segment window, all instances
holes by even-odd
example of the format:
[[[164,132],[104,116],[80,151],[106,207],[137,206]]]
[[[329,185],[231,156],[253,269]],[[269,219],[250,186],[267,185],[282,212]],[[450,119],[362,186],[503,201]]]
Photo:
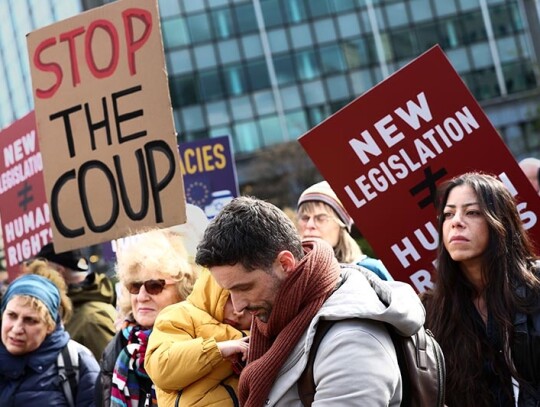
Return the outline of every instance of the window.
[[[265,146],[267,146],[283,142],[284,140],[284,136],[282,132],[278,117],[274,115],[259,119],[259,122],[261,130],[261,133],[263,137]]]
[[[244,54],[245,58],[249,59],[261,56],[263,55],[262,47],[259,34],[252,34],[254,35],[244,36],[242,39]]]
[[[352,69],[359,67],[375,64],[377,60],[374,44],[374,40],[372,36],[342,43],[343,53],[348,67]]]
[[[174,19],[162,21],[162,28],[164,43],[165,48],[169,49],[170,48],[187,45],[190,41],[189,35],[185,25],[185,20],[179,17]]]
[[[259,130],[254,121],[248,121],[243,123],[239,123],[234,126],[234,133],[233,137],[234,145],[234,150],[237,152],[249,152],[254,151],[261,148],[262,146],[260,138]]]
[[[330,78],[326,80],[327,90],[330,100],[335,101],[344,99],[349,97],[349,87],[345,76],[339,75],[341,76],[335,76]]]
[[[201,107],[197,105],[198,106],[192,106],[181,110],[181,115],[183,124],[181,128],[185,131],[199,130],[205,127],[205,123],[204,123],[202,111]]]
[[[233,65],[235,66],[224,67],[223,71],[227,93],[230,96],[235,96],[240,95],[247,92],[247,83],[244,68],[242,65]]]
[[[234,29],[230,9],[221,9],[219,10],[213,10],[211,13],[211,19],[215,34],[218,39],[226,39],[234,34]]]
[[[306,2],[309,7],[310,12],[311,16],[315,18],[318,17],[322,16],[326,16],[331,13],[331,1],[329,0],[310,0]]]
[[[511,63],[503,64],[503,73],[508,93],[514,93],[530,89],[534,89],[536,86],[536,81],[532,65],[529,61],[518,61]]]
[[[167,54],[170,62],[169,65],[169,73],[173,75],[185,73],[189,72],[193,70],[193,66],[190,54],[188,50],[180,50],[176,51],[173,51]]]
[[[329,107],[324,105],[320,105],[312,107],[306,109],[306,113],[308,118],[308,123],[310,127],[313,127],[321,122],[327,118],[331,113]]]
[[[238,41],[234,39],[223,41],[217,44],[217,48],[220,56],[221,62],[225,64],[231,62],[236,62],[240,60],[240,49]]]
[[[328,74],[345,71],[346,67],[345,61],[340,47],[336,45],[329,46],[323,47],[319,50],[321,61],[321,69],[323,73]]]
[[[244,96],[240,97],[230,99],[230,110],[232,113],[234,120],[239,120],[248,119],[254,115],[253,108],[250,97],[248,96]]]
[[[295,70],[293,60],[289,53],[274,57],[273,62],[278,84],[280,86],[292,83],[296,80],[295,77]]]
[[[474,71],[462,75],[462,77],[469,88],[475,97],[479,101],[495,97],[500,96],[500,91],[493,66],[492,68]]]
[[[418,52],[420,53],[427,50],[440,42],[440,38],[437,23],[427,23],[416,27],[416,31],[417,35],[416,38],[418,42]]]
[[[407,12],[404,1],[399,3],[391,4],[384,7],[386,11],[387,18],[390,27],[395,27],[404,25],[408,23],[408,19]],[[451,0],[444,0],[449,1]]]
[[[284,88],[280,89],[280,92],[283,106],[285,110],[296,109],[302,107],[302,102],[298,86],[291,86]]]
[[[268,28],[279,27],[284,24],[284,19],[282,13],[282,9],[279,3],[279,0],[262,0],[261,5],[262,13],[264,17],[265,26]]]
[[[324,19],[314,23],[314,30],[316,39],[318,43],[332,42],[336,42],[337,35],[333,19]]]
[[[480,11],[476,12],[468,13],[459,18],[461,25],[461,44],[469,44],[486,40],[487,36],[482,16]]]
[[[200,97],[198,87],[197,85],[198,81],[197,77],[193,74],[179,77],[170,77],[170,88],[172,104],[174,108],[192,105],[200,102]]]
[[[348,15],[343,15],[338,18],[337,25],[341,38],[357,37],[361,32],[359,22],[356,14],[346,14]]]
[[[302,135],[309,129],[305,113],[300,110],[293,112],[285,114],[285,119],[290,139],[295,139]]]
[[[353,0],[332,0],[331,2],[334,10],[337,12],[341,12],[353,10],[355,9],[355,1]]]
[[[270,87],[270,83],[269,76],[266,64],[264,60],[251,61],[247,66],[248,75],[252,91],[263,89]]]
[[[237,6],[235,9],[235,13],[237,21],[238,27],[238,31],[243,34],[251,32],[258,31],[256,18],[253,6],[251,3],[248,3]]]
[[[490,7],[490,15],[492,22],[493,29],[495,37],[500,37],[512,34],[517,32],[523,30],[523,22],[521,18],[517,4],[514,2],[509,2],[507,3]]]
[[[431,8],[430,0],[410,0],[410,4],[411,16],[412,20],[418,22],[433,19],[433,12]]]
[[[319,76],[319,68],[316,59],[314,50],[307,50],[296,54],[296,65],[298,73],[298,77],[302,80],[309,80],[315,78]]]
[[[453,48],[458,46],[462,44],[462,39],[461,26],[457,18],[453,18],[442,21],[440,27],[441,31],[440,32],[441,35],[440,40],[441,46],[444,48]]]
[[[294,48],[301,48],[313,45],[313,40],[309,26],[309,25],[305,24],[301,24],[303,25],[294,26],[290,28],[290,35],[292,43]]]
[[[281,52],[289,49],[289,46],[286,33],[284,29],[279,29],[277,30],[273,30],[268,32],[268,38],[271,51],[275,53]]]
[[[416,56],[417,52],[416,39],[414,35],[414,31],[408,29],[392,32],[390,35],[391,43],[392,41],[393,52],[395,59],[401,59],[409,57]]]
[[[211,39],[211,31],[209,22],[207,14],[199,14],[186,17],[188,27],[191,37],[192,42],[195,43],[207,41]]]
[[[261,91],[253,94],[253,99],[255,103],[257,114],[262,116],[263,115],[271,113],[275,113],[276,109],[273,93],[269,90]]]
[[[228,113],[225,101],[218,101],[220,102],[209,103],[206,107],[208,123],[210,127],[228,124],[230,119]]]
[[[200,81],[201,95],[204,101],[211,101],[224,98],[225,94],[219,74],[218,70],[213,70],[211,71],[207,71],[200,74]]]
[[[293,23],[297,23],[306,20],[306,12],[304,2],[303,0],[283,0],[283,8],[285,11],[285,15],[288,22]]]
[[[195,62],[198,69],[203,69],[213,67],[216,65],[216,57],[213,45],[209,44],[205,45],[194,47]]]
[[[180,13],[179,1],[177,0],[160,0],[159,3],[160,17],[162,18],[179,15]]]

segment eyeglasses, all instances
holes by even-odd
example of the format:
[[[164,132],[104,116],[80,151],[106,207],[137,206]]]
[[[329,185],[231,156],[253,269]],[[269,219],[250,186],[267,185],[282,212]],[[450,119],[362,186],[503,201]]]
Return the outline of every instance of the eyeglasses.
[[[311,216],[307,215],[302,215],[299,219],[299,224],[303,227],[307,225],[311,218],[312,220],[313,218],[313,223],[314,223],[316,227],[320,227],[324,226],[331,220],[335,220],[335,218],[327,214],[323,213]]]
[[[150,279],[152,280],[147,280],[143,282],[139,281],[135,281],[127,284],[126,287],[130,294],[139,294],[141,287],[144,285],[146,292],[151,295],[157,295],[161,293],[164,289],[166,285],[176,284],[176,281],[172,280],[156,279]]]

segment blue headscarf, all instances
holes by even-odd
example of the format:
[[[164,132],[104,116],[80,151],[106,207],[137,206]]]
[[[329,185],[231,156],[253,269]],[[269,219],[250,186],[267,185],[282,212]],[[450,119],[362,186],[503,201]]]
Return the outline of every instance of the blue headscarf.
[[[27,295],[35,298],[41,301],[47,308],[52,318],[56,323],[58,316],[58,311],[60,303],[60,294],[56,285],[46,278],[36,275],[30,274],[21,276],[9,284],[8,288],[2,299],[0,312],[3,313],[9,301],[16,295]]]

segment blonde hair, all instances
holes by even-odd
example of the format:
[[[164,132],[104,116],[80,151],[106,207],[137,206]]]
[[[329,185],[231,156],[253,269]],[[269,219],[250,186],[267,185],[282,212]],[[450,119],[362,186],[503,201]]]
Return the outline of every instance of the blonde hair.
[[[59,313],[62,321],[65,325],[70,320],[73,314],[73,307],[71,299],[67,296],[68,288],[63,276],[45,260],[41,259],[36,259],[26,263],[23,269],[23,274],[32,274],[41,276],[49,280],[57,287],[60,294],[60,300]],[[54,327],[57,323],[53,321]],[[51,322],[53,318],[49,316]],[[37,304],[41,304],[40,300]]]
[[[121,318],[132,317],[131,300],[126,286],[133,281],[140,281],[142,276],[154,277],[161,276],[167,276],[171,279],[177,281],[176,286],[180,300],[185,300],[192,290],[195,281],[198,275],[198,268],[190,260],[181,236],[167,229],[151,229],[145,232],[132,236],[133,240],[117,252],[116,274],[120,283],[122,291],[118,301],[119,314]]]
[[[321,201],[307,201],[300,204],[298,208],[298,217],[299,217],[306,212],[314,212],[318,208],[322,207],[325,208],[326,212],[330,214],[334,217],[340,228],[337,244],[333,248],[336,259],[341,263],[357,263],[364,255],[359,245],[349,233],[347,230],[346,225],[341,221],[333,208],[329,205]]]
[[[36,311],[38,313],[41,320],[46,326],[48,332],[54,331],[56,327],[56,321],[54,321],[48,309],[44,303],[40,300],[35,297],[28,295],[22,294],[18,294],[13,296],[13,298],[18,298],[22,300],[21,305],[29,308]]]

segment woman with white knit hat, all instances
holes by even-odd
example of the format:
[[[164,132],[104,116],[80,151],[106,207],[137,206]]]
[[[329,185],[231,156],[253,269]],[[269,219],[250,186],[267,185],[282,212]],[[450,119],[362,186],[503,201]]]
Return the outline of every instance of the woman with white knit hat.
[[[393,280],[389,272],[381,261],[370,257],[364,254],[360,247],[350,234],[353,220],[347,212],[335,193],[326,181],[322,181],[306,189],[299,198],[297,207],[298,229],[302,239],[310,237],[320,238],[332,245],[337,260],[341,263],[353,263],[367,268],[384,280]]]

